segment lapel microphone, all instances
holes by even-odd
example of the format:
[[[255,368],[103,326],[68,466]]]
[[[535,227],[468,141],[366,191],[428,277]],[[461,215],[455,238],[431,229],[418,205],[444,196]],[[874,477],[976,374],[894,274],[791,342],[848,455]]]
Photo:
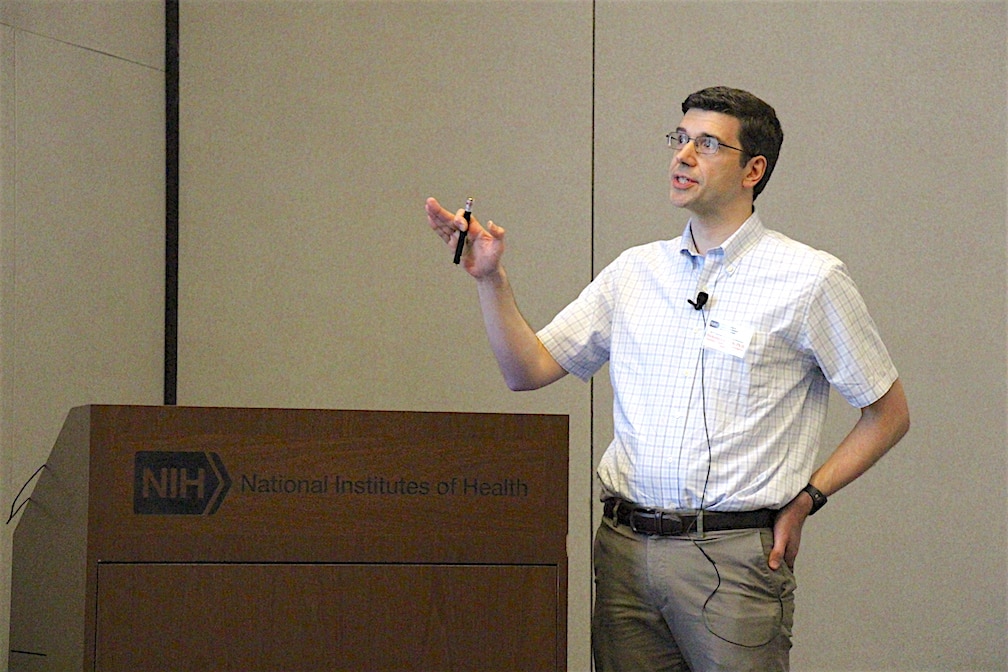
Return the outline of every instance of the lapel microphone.
[[[687,302],[697,310],[701,310],[706,304],[709,298],[708,293],[702,291],[698,293],[695,301],[688,299]]]

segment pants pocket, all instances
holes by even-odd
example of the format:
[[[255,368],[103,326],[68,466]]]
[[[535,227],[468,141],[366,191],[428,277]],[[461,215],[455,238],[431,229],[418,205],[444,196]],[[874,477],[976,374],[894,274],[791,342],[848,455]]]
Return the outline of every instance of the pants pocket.
[[[718,638],[738,646],[754,648],[765,646],[782,636],[790,640],[793,622],[795,580],[792,571],[784,565],[780,570],[771,570],[767,562],[772,544],[772,530],[747,530],[734,534],[726,535],[710,546],[708,553],[714,568],[717,583],[703,607],[703,619],[708,630]]]

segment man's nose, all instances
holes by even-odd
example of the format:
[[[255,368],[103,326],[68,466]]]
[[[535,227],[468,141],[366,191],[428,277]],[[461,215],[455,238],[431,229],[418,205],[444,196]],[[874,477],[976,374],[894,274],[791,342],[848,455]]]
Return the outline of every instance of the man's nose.
[[[673,157],[673,163],[687,163],[687,160],[691,161],[695,161],[697,153],[695,144],[693,140],[690,140],[676,151]]]

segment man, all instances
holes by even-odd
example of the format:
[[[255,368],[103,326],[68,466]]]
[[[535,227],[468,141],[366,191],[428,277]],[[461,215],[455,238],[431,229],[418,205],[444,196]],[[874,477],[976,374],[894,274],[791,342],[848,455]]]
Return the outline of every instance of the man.
[[[433,197],[425,204],[430,225],[453,249],[460,231],[468,230],[463,266],[475,280],[489,340],[507,383],[514,390],[537,389],[570,373],[587,380],[608,360],[614,393],[614,436],[598,468],[606,511],[595,538],[596,597],[593,618],[593,652],[597,670],[771,671],[788,669],[795,581],[792,573],[804,523],[832,495],[867,470],[906,433],[910,421],[901,382],[860,296],[841,261],[765,228],[753,206],[776,164],[783,135],[774,109],[748,92],[718,86],[691,94],[682,104],[683,119],[667,139],[675,152],[670,167],[670,201],[693,214],[681,237],[628,249],[537,334],[519,313],[502,262],[505,229],[447,212]],[[831,385],[862,412],[853,429],[820,467],[813,471]]]

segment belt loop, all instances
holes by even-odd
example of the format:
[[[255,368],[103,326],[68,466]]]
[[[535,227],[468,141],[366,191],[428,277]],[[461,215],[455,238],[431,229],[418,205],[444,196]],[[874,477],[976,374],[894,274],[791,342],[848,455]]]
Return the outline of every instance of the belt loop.
[[[704,539],[704,509],[700,508],[698,511],[696,518],[696,530],[699,538]]]

